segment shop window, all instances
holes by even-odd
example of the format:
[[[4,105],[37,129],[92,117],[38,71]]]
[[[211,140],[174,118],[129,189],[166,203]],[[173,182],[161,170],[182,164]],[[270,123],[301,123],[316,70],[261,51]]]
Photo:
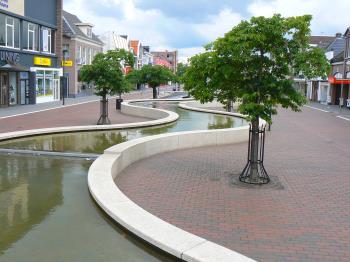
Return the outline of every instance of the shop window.
[[[346,78],[349,79],[350,79],[350,72],[349,70],[346,74]]]
[[[41,51],[47,53],[52,53],[53,48],[52,47],[52,30],[48,28],[43,27],[41,30],[41,38],[42,40]]]

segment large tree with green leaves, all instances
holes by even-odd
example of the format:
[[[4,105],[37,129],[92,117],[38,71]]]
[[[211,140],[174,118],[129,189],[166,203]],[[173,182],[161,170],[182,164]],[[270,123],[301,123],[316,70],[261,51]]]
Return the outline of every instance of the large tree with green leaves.
[[[261,174],[261,169],[265,170],[259,158],[259,130],[260,132],[259,119],[263,119],[271,123],[271,116],[277,113],[277,107],[290,108],[294,111],[298,111],[307,100],[294,87],[293,77],[301,72],[308,78],[317,77],[326,77],[329,71],[329,64],[323,53],[317,48],[310,47],[310,22],[312,17],[308,15],[285,18],[275,14],[272,18],[260,17],[254,17],[249,21],[243,21],[222,37],[206,46],[206,51],[191,58],[189,67],[184,76],[185,87],[194,97],[202,102],[208,102],[216,99],[225,104],[231,101],[240,103],[238,111],[247,117],[251,123],[252,135],[249,147],[250,155],[247,165],[241,176],[241,181],[256,184],[266,183],[270,180]]]
[[[132,82],[142,84],[146,84],[153,89],[153,98],[156,99],[158,94],[157,89],[161,84],[166,84],[170,81],[174,79],[174,75],[171,70],[163,66],[159,65],[145,65],[139,70],[134,70],[130,73],[128,74],[127,79]]]
[[[126,81],[123,67],[128,66],[134,66],[134,58],[133,54],[124,50],[111,50],[106,53],[99,53],[94,58],[91,65],[87,65],[83,66],[80,72],[81,81],[88,83],[93,83],[95,87],[95,94],[102,97],[101,102],[101,115],[98,124],[110,124],[108,116],[108,103],[107,96],[117,94],[121,97],[121,93],[127,93],[130,89],[130,84]]]

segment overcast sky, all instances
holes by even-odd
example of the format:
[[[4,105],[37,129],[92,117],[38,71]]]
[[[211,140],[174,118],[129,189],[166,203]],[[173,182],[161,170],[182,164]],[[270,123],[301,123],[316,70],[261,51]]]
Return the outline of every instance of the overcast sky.
[[[202,50],[202,46],[222,35],[242,20],[259,15],[270,16],[275,13],[280,13],[285,16],[309,14],[313,15],[312,30],[313,34],[322,35],[333,35],[337,32],[343,33],[350,24],[349,12],[350,8],[350,0],[335,0],[331,1],[321,0],[88,0],[64,0],[64,10],[76,14],[84,22],[89,22],[95,25],[94,32],[100,34],[106,31],[114,31],[120,34],[128,34],[131,39],[139,39],[145,45],[150,45],[152,50],[169,49],[167,50],[179,49],[179,55],[182,60]]]

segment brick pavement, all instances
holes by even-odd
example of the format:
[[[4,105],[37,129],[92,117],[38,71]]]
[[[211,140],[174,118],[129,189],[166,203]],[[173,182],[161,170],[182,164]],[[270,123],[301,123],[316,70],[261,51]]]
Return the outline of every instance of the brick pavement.
[[[100,115],[100,103],[97,101],[87,102],[87,103],[57,108],[39,112],[5,118],[0,118],[0,133],[24,130],[33,129],[55,127],[89,125],[95,125],[97,122]],[[137,117],[123,114],[115,110],[115,99],[109,99],[109,117],[112,123],[113,124],[117,124],[147,121],[147,118]],[[152,96],[151,90],[147,90],[147,92],[141,92],[130,94],[123,95],[123,99],[151,98]],[[37,108],[34,106],[27,109],[33,111],[42,109],[40,103]],[[23,113],[23,109],[27,106],[18,107],[19,113]],[[11,115],[15,109],[10,108],[9,113]],[[49,104],[48,106],[43,109],[49,109]],[[54,103],[50,106],[57,106]]]
[[[133,164],[118,177],[116,182],[131,199],[151,213],[179,227],[239,252],[260,261],[350,261],[350,123],[326,113],[304,107],[303,113],[295,113],[283,110],[276,116],[272,130],[268,135],[266,147],[266,168],[272,177],[279,180],[283,187],[263,186],[252,188],[233,185],[232,180],[243,168],[246,160],[246,143],[242,144],[177,151],[151,157]]]

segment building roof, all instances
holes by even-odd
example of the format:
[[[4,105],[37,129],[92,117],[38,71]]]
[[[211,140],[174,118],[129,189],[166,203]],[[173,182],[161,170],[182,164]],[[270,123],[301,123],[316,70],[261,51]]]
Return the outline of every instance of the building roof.
[[[333,63],[341,62],[344,61],[344,50],[342,51],[332,58],[330,62]]]
[[[127,51],[129,51],[128,38],[128,36],[124,35],[119,35],[115,32],[111,31],[108,31],[101,35],[100,38],[104,44],[104,52],[108,51],[109,50],[118,50],[123,49]]]
[[[103,42],[93,33],[92,32],[92,37],[90,38],[76,25],[79,24],[88,24],[86,23],[82,23],[82,21],[75,15],[63,10],[63,35],[67,36],[68,37],[77,37],[77,36],[84,39],[84,40],[96,42],[97,43],[103,45]]]
[[[133,51],[135,56],[138,56],[139,54],[140,41],[138,40],[131,40],[130,43],[130,47],[131,47]]]
[[[315,45],[320,48],[325,49],[338,37],[335,36],[311,36],[310,39],[310,43],[311,45]]]
[[[330,43],[326,49],[326,53],[327,52],[333,51],[334,52],[334,56],[336,56],[343,51],[344,51],[345,47],[345,38],[343,37],[337,37],[334,41]]]

